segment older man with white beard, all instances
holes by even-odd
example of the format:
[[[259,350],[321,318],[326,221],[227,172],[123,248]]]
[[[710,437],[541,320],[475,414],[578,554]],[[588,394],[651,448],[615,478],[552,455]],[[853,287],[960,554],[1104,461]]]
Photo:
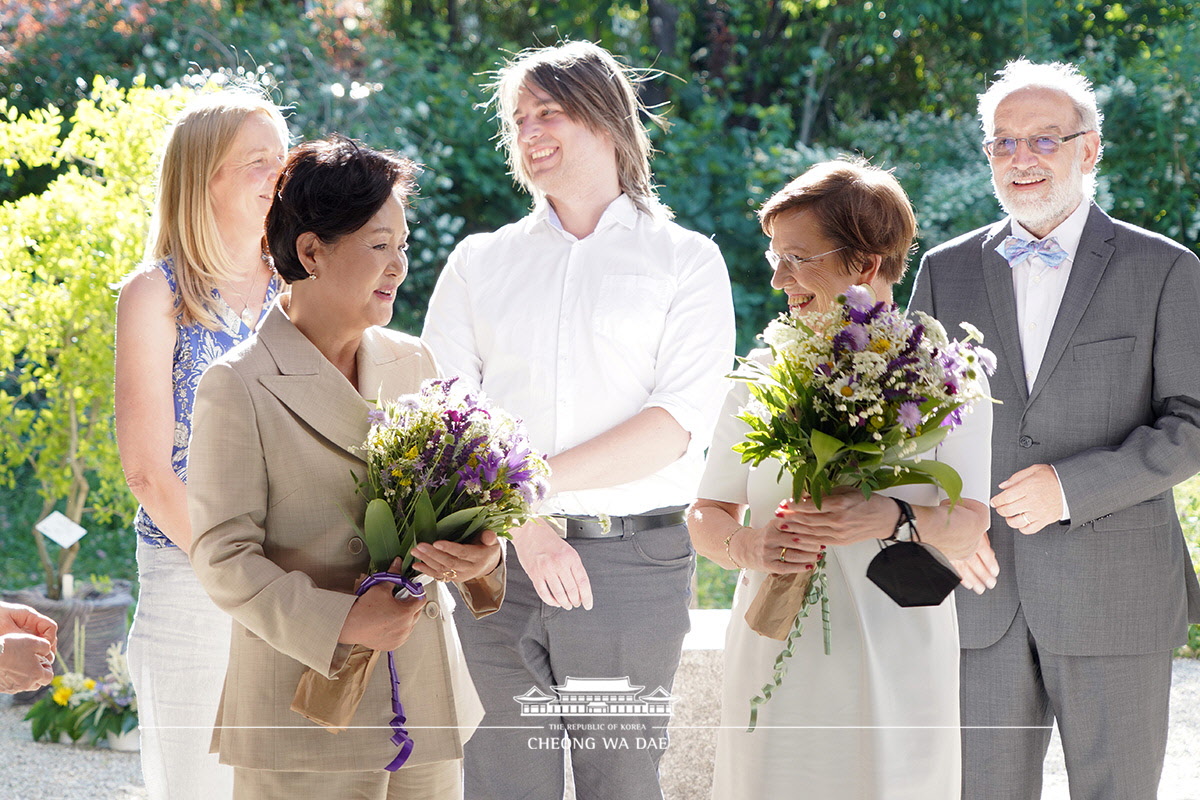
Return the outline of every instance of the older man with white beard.
[[[980,99],[979,108],[995,191],[1009,218],[935,248],[923,259],[911,304],[950,325],[969,319],[1002,360],[991,383],[995,398],[992,474],[997,481],[990,535],[998,562],[975,567],[996,589],[980,596],[959,590],[965,799],[1040,799],[1043,761],[1054,719],[1061,730],[1072,800],[1155,798],[1165,753],[1172,649],[1185,641],[1188,620],[1200,621],[1200,593],[1173,505],[1171,488],[1200,469],[1200,262],[1190,251],[1163,237],[1110,218],[1091,200],[1101,150],[1101,117],[1090,83],[1068,64],[1033,64],[1023,59],[1009,64]]]

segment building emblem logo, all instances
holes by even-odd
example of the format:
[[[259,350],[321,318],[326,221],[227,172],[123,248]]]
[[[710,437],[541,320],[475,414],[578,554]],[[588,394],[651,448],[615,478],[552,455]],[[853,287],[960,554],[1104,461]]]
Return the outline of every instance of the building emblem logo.
[[[557,697],[551,696],[533,686],[526,694],[513,697],[521,706],[521,716],[670,716],[675,698],[661,686],[648,694],[639,695],[645,687],[631,685],[628,676],[621,678],[574,678],[568,676],[563,685],[553,687]]]

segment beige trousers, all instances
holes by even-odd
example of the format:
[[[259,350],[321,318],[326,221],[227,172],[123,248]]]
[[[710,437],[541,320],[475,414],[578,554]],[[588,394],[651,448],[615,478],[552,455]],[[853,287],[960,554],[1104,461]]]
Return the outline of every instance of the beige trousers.
[[[421,798],[432,800],[461,800],[463,793],[461,759],[403,768],[393,773],[381,770],[361,772],[295,772],[234,768],[234,800],[395,800]]]

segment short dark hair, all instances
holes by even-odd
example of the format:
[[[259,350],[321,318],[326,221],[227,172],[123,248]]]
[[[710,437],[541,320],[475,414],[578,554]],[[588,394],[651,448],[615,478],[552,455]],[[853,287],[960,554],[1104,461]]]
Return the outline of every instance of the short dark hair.
[[[794,211],[812,211],[826,238],[832,243],[847,250],[849,257],[838,256],[846,273],[863,271],[870,255],[881,255],[880,276],[891,283],[896,283],[903,277],[916,233],[916,219],[909,200],[900,184],[890,172],[871,165],[864,160],[856,159],[823,162],[812,167],[769,198],[758,213],[763,232],[770,236],[774,223],[783,214]]]
[[[376,150],[336,133],[324,139],[305,142],[292,150],[278,178],[265,226],[268,249],[278,273],[288,284],[310,277],[296,251],[297,237],[306,232],[312,233],[328,245],[365,226],[393,194],[399,192],[403,203],[413,193],[418,165],[409,159],[390,152]]]

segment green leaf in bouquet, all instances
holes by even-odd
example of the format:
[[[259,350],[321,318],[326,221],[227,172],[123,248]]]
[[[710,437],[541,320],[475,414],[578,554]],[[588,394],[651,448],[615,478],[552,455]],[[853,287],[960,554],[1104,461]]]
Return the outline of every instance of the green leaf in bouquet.
[[[427,491],[422,491],[414,497],[412,519],[412,526],[419,542],[424,542],[436,541],[436,533],[437,517],[431,497]]]
[[[404,554],[401,570],[401,574],[407,575],[414,559],[412,552],[412,548],[416,545],[416,530],[411,526],[406,528],[400,540],[400,552]]]
[[[885,464],[895,464],[904,463],[913,456],[930,451],[943,441],[951,429],[940,425],[914,437],[903,440],[889,448],[881,462]]]
[[[830,462],[845,445],[842,441],[819,430],[814,429],[811,433],[810,442],[816,462],[816,466],[820,469]]]
[[[429,499],[434,513],[435,518],[442,513],[452,498],[456,486],[448,483],[437,489]]]
[[[363,536],[366,543],[374,571],[386,569],[402,553],[400,540],[391,508],[385,500],[377,497],[368,503],[365,511]]]
[[[909,469],[929,475],[938,486],[946,493],[952,504],[958,503],[961,498],[962,484],[962,478],[955,469],[947,464],[930,459],[922,459],[921,461],[908,464]]]
[[[437,533],[443,537],[448,537],[461,529],[465,530],[470,524],[481,516],[485,509],[477,506],[456,511],[437,521],[436,526]]]

